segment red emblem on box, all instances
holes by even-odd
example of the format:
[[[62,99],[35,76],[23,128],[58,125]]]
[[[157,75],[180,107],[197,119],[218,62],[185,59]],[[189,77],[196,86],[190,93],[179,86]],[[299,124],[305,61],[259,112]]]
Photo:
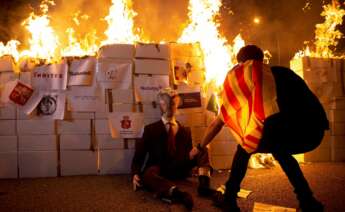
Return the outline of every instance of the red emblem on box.
[[[15,103],[23,106],[24,105],[25,105],[32,95],[33,93],[33,89],[30,87],[20,82],[18,82],[16,86],[14,88],[10,94],[9,99]]]

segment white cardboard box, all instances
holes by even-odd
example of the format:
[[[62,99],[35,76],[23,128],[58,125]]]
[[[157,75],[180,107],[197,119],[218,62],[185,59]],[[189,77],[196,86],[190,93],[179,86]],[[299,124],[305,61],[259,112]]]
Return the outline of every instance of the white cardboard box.
[[[134,153],[134,150],[104,150],[100,151],[100,174],[104,175],[105,174],[129,174],[131,171],[131,164]]]
[[[17,151],[17,136],[0,136],[0,152],[13,152]]]
[[[13,81],[18,78],[18,74],[17,76],[14,72],[10,71],[10,72],[8,71],[6,72],[0,72],[0,85],[4,85],[6,83],[10,81]]]
[[[132,83],[133,61],[131,60],[122,60],[105,58],[102,58],[98,59],[96,67],[97,71],[97,79],[103,88],[108,89],[131,89],[132,87]]]
[[[15,120],[16,118],[16,106],[12,104],[8,104],[4,107],[0,107],[0,120]]]
[[[95,122],[95,130],[96,134],[105,134],[110,135],[110,132],[109,123],[108,119],[96,119]]]
[[[112,107],[110,112],[134,112],[138,110],[138,105],[134,104],[120,103],[114,103],[113,102]]]
[[[56,151],[57,149],[57,136],[55,135],[22,135],[18,136],[18,141],[19,151]]]
[[[96,133],[95,138],[98,144],[98,148],[101,150],[118,149],[124,149],[124,140],[122,139],[116,139],[112,138],[110,134],[97,134]]]
[[[65,111],[65,115],[64,119],[67,120],[90,120],[95,119],[95,113],[93,112],[77,112]]]
[[[157,101],[157,93],[158,95],[160,89],[164,88],[169,87],[169,76],[167,75],[154,75],[150,76],[146,75],[136,75],[134,78],[134,84],[136,95],[136,102],[147,103],[151,103],[155,101]]]
[[[13,58],[14,57],[7,55],[5,55],[0,57],[0,72],[14,71],[15,69]]]
[[[56,177],[57,175],[57,165],[58,167],[57,158],[58,158],[57,151],[27,151],[23,152],[19,152],[19,158],[18,156],[19,164],[19,174],[20,178],[26,178],[47,177]]]
[[[212,143],[210,145],[209,151],[212,156],[215,155],[233,155],[237,148],[237,143],[228,141],[224,141],[220,142]]]
[[[70,120],[60,121],[61,120],[57,121],[57,126],[58,134],[68,134],[72,135],[79,134],[91,134],[91,120]]]
[[[67,108],[69,111],[78,112],[101,112],[105,111],[105,93],[104,89],[100,86],[94,85],[96,86],[89,87],[91,86],[74,86],[70,88],[69,89],[67,93]]]
[[[53,120],[18,120],[17,123],[17,127],[18,135],[50,135],[55,134],[55,121]]]
[[[96,175],[98,171],[97,164],[97,152],[89,151],[61,151],[60,153],[61,167],[61,175],[63,176],[84,175]]]
[[[152,118],[159,119],[161,116],[161,112],[158,104],[157,103],[155,109],[152,104],[142,104],[143,111],[145,119],[146,118]]]
[[[137,43],[136,46],[136,52],[135,57],[138,58],[146,58],[159,59],[163,59],[170,60],[171,53],[170,52],[170,48],[169,44],[151,44]]]
[[[146,59],[135,59],[135,73],[138,74],[142,74],[165,75],[169,75],[171,68],[171,66],[170,61],[166,60],[162,60]]]
[[[107,91],[109,92],[109,94],[112,98],[112,103],[125,103],[129,104],[134,103],[133,89],[124,90],[120,89],[111,89]]]
[[[0,120],[0,136],[5,136],[16,135],[16,120]]]
[[[91,135],[61,135],[60,138],[60,149],[63,150],[90,150],[91,144]]]
[[[108,58],[127,59],[131,59],[134,57],[135,53],[135,46],[131,44],[110,44],[112,45],[107,45],[103,46],[99,49],[98,56],[101,58]]]
[[[0,152],[0,179],[4,179],[17,178],[18,176],[18,159],[17,152],[15,151],[13,152]]]

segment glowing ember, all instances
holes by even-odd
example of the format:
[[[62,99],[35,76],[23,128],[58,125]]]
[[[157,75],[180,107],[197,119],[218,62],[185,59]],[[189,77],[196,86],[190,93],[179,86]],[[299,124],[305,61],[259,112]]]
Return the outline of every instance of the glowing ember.
[[[345,15],[345,10],[341,8],[341,4],[336,0],[332,0],[332,4],[324,5],[323,7],[324,11],[320,15],[325,17],[325,22],[321,24],[316,24],[315,37],[315,41],[314,43],[315,47],[315,51],[311,51],[308,47],[304,50],[296,53],[295,58],[306,56],[314,57],[327,58],[331,58],[335,57],[330,47],[335,47],[338,43],[338,39],[342,38],[343,34],[339,30],[335,30],[337,26],[342,24],[343,20],[343,16]]]
[[[228,71],[233,65],[232,61],[237,50],[244,45],[244,41],[238,37],[235,40],[236,43],[234,48],[227,44],[226,38],[220,35],[218,29],[219,23],[217,23],[215,19],[218,14],[219,16],[219,11],[221,4],[221,0],[190,0],[189,5],[189,15],[191,22],[183,32],[178,42],[189,43],[199,42],[204,54],[204,60],[206,71],[206,81],[209,82],[214,81],[217,86],[221,85]]]
[[[105,19],[108,24],[108,28],[105,32],[107,39],[101,43],[104,45],[106,44],[119,43],[134,43],[135,41],[139,41],[139,37],[133,33],[133,29],[134,25],[133,23],[133,19],[136,15],[135,11],[132,8],[132,0],[112,0],[112,5],[109,10],[109,15]]]

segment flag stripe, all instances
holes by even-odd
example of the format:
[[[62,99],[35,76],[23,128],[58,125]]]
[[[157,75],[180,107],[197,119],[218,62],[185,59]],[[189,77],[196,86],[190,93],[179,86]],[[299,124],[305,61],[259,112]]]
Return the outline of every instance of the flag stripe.
[[[262,69],[261,64],[256,61],[254,61],[253,64],[253,79],[255,87],[255,91],[254,96],[255,94],[254,101],[254,111],[260,121],[263,121],[265,117],[263,104],[262,87]]]

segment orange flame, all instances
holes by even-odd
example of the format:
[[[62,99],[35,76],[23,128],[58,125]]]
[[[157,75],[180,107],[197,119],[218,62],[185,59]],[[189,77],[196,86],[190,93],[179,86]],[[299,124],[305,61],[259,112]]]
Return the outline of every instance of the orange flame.
[[[305,56],[324,58],[332,58],[337,57],[333,53],[330,47],[334,46],[335,47],[338,43],[338,39],[342,38],[343,34],[338,30],[336,29],[338,25],[341,25],[343,21],[343,17],[345,14],[345,10],[341,8],[341,4],[336,0],[332,0],[332,4],[324,5],[323,8],[324,9],[320,16],[325,17],[325,22],[321,24],[316,24],[315,37],[315,41],[314,43],[315,47],[315,51],[310,51],[309,47],[303,50],[296,53],[294,58],[297,58]]]
[[[189,16],[191,20],[190,24],[184,30],[181,36],[178,40],[178,42],[187,43],[199,42],[204,54],[204,60],[206,71],[206,82],[214,82],[217,87],[221,85],[228,71],[233,65],[233,57],[237,50],[244,45],[244,41],[241,39],[240,35],[235,38],[235,46],[231,47],[227,42],[226,38],[220,35],[218,30],[219,24],[215,21],[217,14],[218,16],[221,5],[221,0],[190,0],[189,5]]]
[[[130,44],[135,42],[139,40],[139,37],[133,31],[134,26],[133,19],[137,14],[135,12],[132,8],[132,0],[112,0],[112,5],[109,10],[109,15],[105,19],[108,24],[108,28],[105,32],[107,39],[101,43],[103,45],[115,43],[126,43]]]

